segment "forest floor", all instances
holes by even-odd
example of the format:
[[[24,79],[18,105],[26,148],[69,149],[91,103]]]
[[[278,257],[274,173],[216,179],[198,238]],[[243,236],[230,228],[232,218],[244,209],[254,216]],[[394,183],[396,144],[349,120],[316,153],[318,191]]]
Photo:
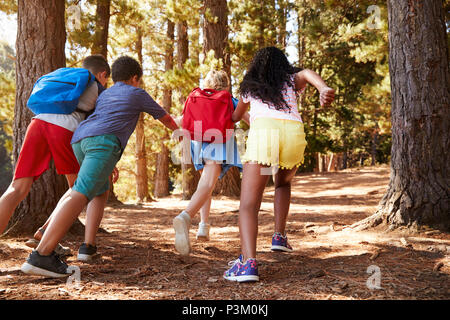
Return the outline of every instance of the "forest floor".
[[[176,195],[141,205],[123,205],[107,208],[101,226],[109,233],[100,233],[98,237],[98,251],[102,256],[90,263],[76,262],[76,253],[83,237],[69,236],[61,243],[72,248],[74,255],[67,258],[67,263],[81,268],[80,281],[68,285],[65,279],[47,279],[23,274],[19,269],[31,250],[24,245],[27,238],[0,238],[0,299],[158,299],[224,299],[258,300],[275,299],[302,300],[321,299],[450,299],[450,235],[430,230],[416,232],[401,230],[387,232],[383,229],[357,232],[343,228],[374,213],[389,181],[389,166],[379,166],[317,174],[299,174],[293,183],[291,208],[287,229],[289,240],[294,249],[293,253],[278,253],[270,251],[273,228],[273,187],[267,187],[259,217],[258,259],[260,282],[240,284],[223,280],[222,275],[229,261],[236,259],[240,252],[238,221],[239,198],[215,197],[211,214],[211,238],[209,242],[199,242],[195,240],[198,218],[194,219],[191,234],[193,253],[188,257],[182,257],[174,251],[172,220],[188,203]]]

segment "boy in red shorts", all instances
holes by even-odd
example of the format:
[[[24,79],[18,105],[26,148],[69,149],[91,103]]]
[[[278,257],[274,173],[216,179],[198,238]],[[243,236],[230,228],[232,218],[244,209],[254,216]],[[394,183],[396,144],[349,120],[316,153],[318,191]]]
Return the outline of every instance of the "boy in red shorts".
[[[49,167],[49,162],[53,159],[58,174],[65,174],[69,187],[74,185],[80,167],[70,144],[73,134],[79,123],[85,119],[87,113],[93,110],[99,94],[103,91],[111,72],[109,64],[102,55],[91,55],[84,60],[82,67],[89,70],[97,80],[87,88],[80,97],[77,110],[70,114],[41,113],[34,117],[28,127],[16,166],[13,181],[0,199],[0,234],[4,232],[14,211],[19,204],[28,194],[34,181],[38,179]],[[98,228],[97,221],[101,221],[103,210],[99,212],[94,204],[88,212],[89,217],[86,222],[86,236],[92,239],[91,230],[95,230],[94,239]],[[46,223],[36,232],[34,237],[37,241],[41,239],[44,231],[52,217],[50,216]]]

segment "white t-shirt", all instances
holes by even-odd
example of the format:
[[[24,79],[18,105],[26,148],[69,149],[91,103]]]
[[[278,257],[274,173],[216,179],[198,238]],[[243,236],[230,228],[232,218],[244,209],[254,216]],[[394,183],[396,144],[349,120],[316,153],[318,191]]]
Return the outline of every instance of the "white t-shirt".
[[[70,114],[61,114],[43,113],[35,116],[33,119],[37,119],[56,125],[60,126],[70,131],[74,132],[77,127],[78,127],[79,123],[85,119],[85,114],[81,112],[75,111]],[[94,109],[96,104],[96,101],[98,97],[98,87],[97,82],[93,82],[82,94],[79,99],[78,108],[84,111],[90,111]]]
[[[249,113],[251,122],[258,118],[270,118],[286,120],[290,120],[302,122],[302,119],[298,111],[297,96],[293,87],[291,87],[286,83],[282,91],[283,97],[289,107],[289,110],[285,108],[281,110],[277,110],[273,104],[264,103],[261,99],[250,96],[243,96],[242,99],[244,103],[250,103],[250,109]],[[292,81],[294,80],[295,74],[292,77]],[[300,92],[302,93],[304,89]]]

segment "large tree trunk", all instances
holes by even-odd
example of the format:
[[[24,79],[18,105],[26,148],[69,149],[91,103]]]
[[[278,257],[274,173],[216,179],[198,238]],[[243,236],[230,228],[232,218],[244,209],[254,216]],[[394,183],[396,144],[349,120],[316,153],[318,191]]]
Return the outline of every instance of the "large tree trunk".
[[[177,64],[180,69],[182,69],[184,64],[187,60],[189,56],[189,47],[188,30],[188,26],[186,21],[181,21],[177,23]],[[183,96],[182,99],[184,99]]]
[[[289,1],[285,0],[278,0],[276,5],[274,5],[274,9],[275,7],[277,12],[278,27],[279,27],[277,31],[277,45],[284,51],[287,45],[287,21],[289,10]]]
[[[136,191],[138,202],[144,202],[149,200],[150,198],[148,190],[148,185],[147,162],[147,157],[145,145],[145,122],[144,113],[141,113],[136,127],[136,143],[135,147],[136,167]]]
[[[110,10],[111,0],[97,0],[96,15],[96,27],[94,36],[94,40],[92,45],[91,52],[93,54],[102,54],[106,59],[107,57],[108,34],[109,32]]]
[[[161,142],[161,150],[157,156],[157,160],[155,180],[155,189],[154,193],[156,197],[163,197],[169,195],[169,151],[164,142]],[[174,35],[175,24],[171,21],[167,19],[167,42],[165,52],[165,70],[166,72],[173,69]],[[163,107],[169,114],[172,107],[172,91],[166,87],[163,91]],[[168,134],[163,137],[164,140],[168,139]]]
[[[139,117],[135,131],[136,142],[135,145],[136,171],[136,193],[138,202],[144,202],[149,200],[150,198],[148,187],[147,160],[147,156],[145,144],[146,140],[145,133],[145,116],[142,112]],[[136,50],[140,64],[143,65],[143,39],[142,30],[138,27],[136,31],[137,38],[136,45]],[[141,85],[144,87],[144,84]]]
[[[195,169],[192,163],[186,163],[183,161],[181,165],[182,171],[182,180],[183,200],[189,200],[192,196],[196,189],[200,176],[198,172]],[[182,21],[177,23],[177,60],[178,68],[182,69],[185,63],[188,58],[189,53],[188,26],[186,21]],[[180,101],[181,104],[184,104],[185,97],[181,96]]]
[[[205,13],[203,31],[204,38],[203,43],[203,50],[205,55],[211,50],[213,50],[216,59],[221,59],[223,63],[224,69],[230,78],[231,74],[231,60],[229,51],[228,40],[229,33],[228,26],[228,9],[226,0],[205,0],[204,5]]]
[[[206,0],[204,8],[205,8],[204,28],[204,42],[203,40],[205,54],[212,50],[214,51],[215,57],[217,59],[221,59],[223,63],[223,68],[227,73],[229,78],[231,79],[231,61],[229,52],[228,41],[229,32],[228,25],[228,9],[226,0],[221,0],[217,1],[213,0]],[[236,168],[232,168],[222,179],[218,181],[213,194],[220,194],[230,196],[240,196],[240,171]]]
[[[16,44],[17,57],[16,64],[16,99],[13,132],[13,160],[16,164],[26,131],[33,115],[26,105],[34,83],[41,76],[65,65],[65,2],[60,0],[18,0],[18,26]],[[57,175],[53,165],[33,184],[30,194],[17,208],[7,228],[9,234],[28,234],[32,233],[45,222],[66,190],[67,184],[64,176]]]
[[[364,228],[386,222],[391,229],[400,226],[415,227],[425,225],[444,230],[450,230],[449,172],[448,168],[449,132],[450,79],[448,61],[448,51],[443,6],[443,2],[439,0],[420,1],[416,0],[390,0],[388,3],[391,87],[392,91],[392,137],[391,176],[388,190],[381,201],[379,209],[375,215],[354,226]]]

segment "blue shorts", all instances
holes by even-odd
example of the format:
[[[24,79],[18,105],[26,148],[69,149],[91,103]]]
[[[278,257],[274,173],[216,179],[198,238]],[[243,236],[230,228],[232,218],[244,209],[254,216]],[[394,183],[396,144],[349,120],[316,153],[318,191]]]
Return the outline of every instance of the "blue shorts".
[[[238,151],[236,139],[234,138],[229,139],[226,144],[219,144],[195,141],[196,140],[191,140],[191,155],[192,161],[196,170],[201,170],[204,168],[205,160],[212,160],[217,162],[221,164],[222,170],[219,179],[221,179],[232,166],[236,166],[242,172],[242,165]]]
[[[85,138],[78,142],[72,145],[74,153],[80,165],[80,169],[74,185],[72,189],[86,196],[90,202],[95,197],[104,194],[109,188],[109,178],[116,164],[119,160],[122,152],[120,142],[115,135],[103,135]]]

